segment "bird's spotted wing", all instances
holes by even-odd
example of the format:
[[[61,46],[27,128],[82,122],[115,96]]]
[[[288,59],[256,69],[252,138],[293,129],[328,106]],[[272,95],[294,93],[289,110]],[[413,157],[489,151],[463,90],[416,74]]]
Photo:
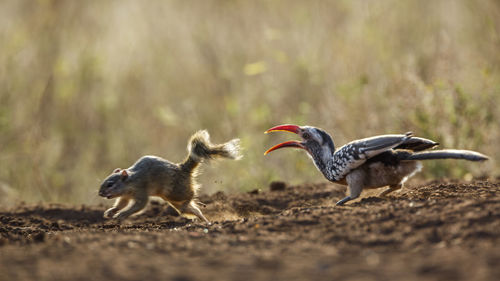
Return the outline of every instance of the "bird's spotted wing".
[[[332,176],[335,180],[339,180],[345,177],[349,172],[365,163],[367,159],[371,158],[377,155],[400,145],[411,138],[411,133],[404,135],[383,135],[357,140],[349,143],[339,148],[334,154],[332,166],[330,164]]]

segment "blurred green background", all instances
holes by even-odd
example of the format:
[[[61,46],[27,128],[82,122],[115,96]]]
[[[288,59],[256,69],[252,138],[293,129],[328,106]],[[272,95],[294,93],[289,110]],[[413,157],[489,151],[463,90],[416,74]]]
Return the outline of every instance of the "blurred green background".
[[[187,140],[197,129],[208,129],[215,143],[238,137],[242,139],[245,157],[240,162],[222,161],[206,165],[201,176],[202,192],[235,191],[265,188],[273,179],[294,183],[325,181],[305,154],[290,150],[276,152],[264,157],[262,153],[274,143],[297,138],[290,134],[262,134],[269,127],[284,123],[319,126],[330,132],[338,146],[355,139],[379,134],[413,132],[417,135],[438,141],[446,148],[474,149],[492,156],[492,160],[482,164],[459,161],[428,161],[420,179],[494,177],[500,174],[495,160],[500,158],[499,131],[500,115],[500,2],[459,0],[427,1],[292,1],[278,0],[256,1],[65,1],[5,0],[0,2],[0,195],[4,204],[18,200],[81,203],[105,202],[96,195],[100,182],[116,167],[126,168],[144,154],[158,155],[175,162],[185,158]]]

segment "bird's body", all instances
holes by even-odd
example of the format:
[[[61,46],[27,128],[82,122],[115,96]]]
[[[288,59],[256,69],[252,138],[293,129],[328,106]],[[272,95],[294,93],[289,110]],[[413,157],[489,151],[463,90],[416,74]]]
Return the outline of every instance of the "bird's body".
[[[380,194],[383,196],[402,187],[405,181],[419,171],[422,166],[419,160],[440,159],[463,159],[473,161],[486,161],[487,157],[477,152],[465,150],[443,150],[425,151],[438,145],[436,142],[423,138],[413,137],[411,133],[396,135],[382,135],[353,141],[335,150],[334,143],[330,135],[321,129],[307,126],[300,127],[295,125],[282,125],[270,129],[266,132],[277,131],[289,131],[297,134],[302,137],[303,142],[289,141],[272,147],[266,153],[282,147],[294,147],[301,148],[306,150],[316,166],[328,180],[342,184],[347,184],[351,194],[336,203],[340,205],[358,197],[364,188],[376,188],[387,186],[389,187]]]

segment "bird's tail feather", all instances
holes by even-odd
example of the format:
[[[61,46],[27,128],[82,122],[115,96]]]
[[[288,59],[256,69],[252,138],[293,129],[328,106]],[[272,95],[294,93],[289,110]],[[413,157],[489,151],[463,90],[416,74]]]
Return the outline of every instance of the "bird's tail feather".
[[[422,160],[443,159],[462,159],[472,161],[484,161],[489,159],[487,156],[477,152],[468,150],[461,150],[448,149],[444,150],[439,150],[422,152],[414,153],[408,156],[405,160]]]

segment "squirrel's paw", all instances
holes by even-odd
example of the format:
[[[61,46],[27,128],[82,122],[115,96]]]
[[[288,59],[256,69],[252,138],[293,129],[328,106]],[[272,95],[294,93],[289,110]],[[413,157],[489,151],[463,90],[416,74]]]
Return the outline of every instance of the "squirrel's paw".
[[[111,208],[107,210],[106,210],[103,215],[104,218],[109,219],[115,216],[115,215],[117,211],[115,208]]]
[[[117,213],[119,214],[115,214],[113,217],[113,219],[120,221],[122,221],[128,217],[128,215],[124,213]]]

